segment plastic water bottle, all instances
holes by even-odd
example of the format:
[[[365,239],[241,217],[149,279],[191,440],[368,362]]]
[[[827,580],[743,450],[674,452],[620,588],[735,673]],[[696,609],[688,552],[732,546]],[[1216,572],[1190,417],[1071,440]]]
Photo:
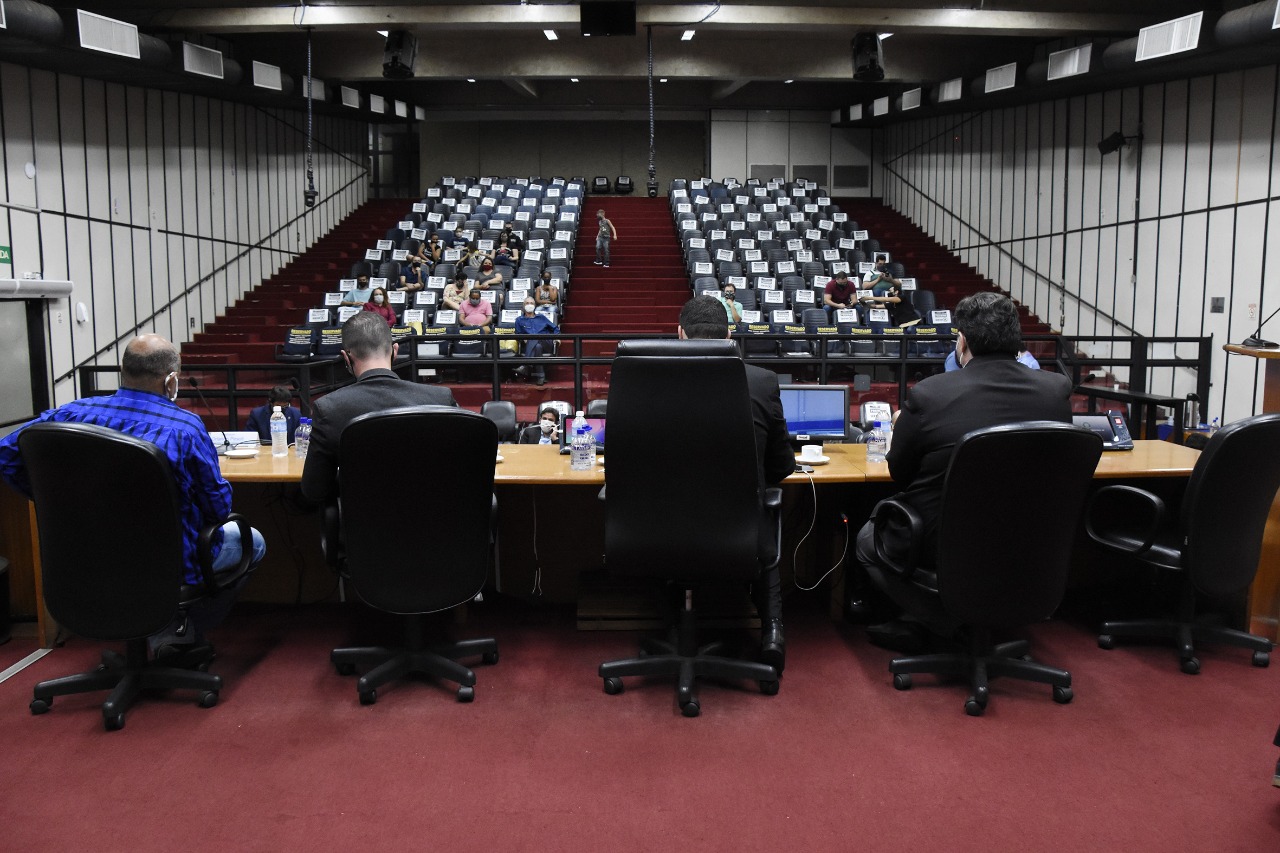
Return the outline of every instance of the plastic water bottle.
[[[571,442],[571,470],[591,470],[595,463],[594,437],[582,411],[578,411],[573,423],[573,434]]]
[[[281,406],[275,406],[270,419],[270,428],[272,451],[272,457],[286,457],[288,452],[287,431],[287,424],[286,419],[282,412]]]
[[[295,450],[297,458],[305,460],[308,452],[310,438],[312,427],[311,420],[305,417],[300,419],[300,423],[295,432]]]
[[[1220,422],[1219,418],[1215,417],[1212,421],[1209,428],[1209,436],[1211,437],[1218,432],[1220,426]]]
[[[887,438],[882,421],[875,421],[866,442],[868,462],[876,463],[885,461],[887,450]]]

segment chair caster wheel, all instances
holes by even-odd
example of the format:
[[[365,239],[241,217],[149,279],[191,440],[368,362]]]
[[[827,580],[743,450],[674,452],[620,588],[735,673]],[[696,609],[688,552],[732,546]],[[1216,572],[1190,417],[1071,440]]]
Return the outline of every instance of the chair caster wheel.
[[[971,696],[965,701],[965,713],[970,716],[982,716],[985,710],[985,703],[981,702],[975,697]]]
[[[1256,667],[1264,668],[1269,666],[1270,658],[1270,653],[1265,651],[1254,651],[1252,658],[1252,664]]]
[[[116,731],[122,729],[125,724],[125,718],[123,713],[116,713],[114,714],[104,714],[104,729],[108,731]]]
[[[482,662],[487,665],[493,665],[498,663],[499,659],[499,652],[495,650],[495,651],[483,653]]]
[[[371,705],[377,702],[377,690],[372,690],[359,692],[359,700],[361,705]]]
[[[343,662],[339,663],[335,663],[335,669],[338,674],[342,676],[349,676],[354,674],[356,670],[354,664],[347,662]]]
[[[217,705],[219,698],[218,692],[214,691],[203,691],[198,698],[198,705],[203,708],[211,708]]]
[[[461,703],[468,703],[473,701],[475,693],[473,686],[460,686],[456,692],[457,701]]]
[[[895,689],[902,691],[910,690],[912,686],[912,679],[910,674],[904,673],[894,674],[893,682]]]
[[[51,709],[52,699],[34,699],[29,703],[29,708],[32,715],[40,715],[46,713]]]
[[[1114,639],[1111,635],[1103,634],[1098,637],[1097,643],[1100,648],[1107,650],[1114,649]]]
[[[700,705],[697,699],[692,699],[680,706],[683,716],[691,718],[699,716],[700,712]]]
[[[1194,675],[1200,673],[1200,662],[1196,657],[1186,658],[1181,660],[1180,667],[1183,673]]]
[[[1055,686],[1052,691],[1053,699],[1057,704],[1069,704],[1073,698],[1073,690],[1069,687],[1059,687]]]
[[[763,695],[772,696],[778,694],[780,689],[780,682],[776,680],[759,681],[760,690]]]
[[[605,693],[609,695],[617,695],[622,693],[624,689],[622,679],[615,677],[604,678],[603,684]]]

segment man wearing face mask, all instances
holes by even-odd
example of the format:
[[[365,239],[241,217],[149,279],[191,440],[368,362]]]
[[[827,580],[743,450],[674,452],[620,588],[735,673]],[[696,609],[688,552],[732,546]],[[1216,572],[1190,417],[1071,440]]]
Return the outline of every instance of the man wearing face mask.
[[[460,305],[460,323],[464,326],[475,326],[484,327],[490,325],[493,320],[492,305],[481,298],[481,292],[478,287],[474,286],[470,289],[469,298]]]
[[[521,315],[515,322],[515,331],[517,335],[557,334],[559,329],[543,314],[537,312],[537,304],[532,296],[527,296],[524,301]],[[550,342],[543,339],[526,339],[523,345],[523,355],[529,358],[542,356],[546,347]],[[522,378],[531,374],[537,386],[545,385],[545,368],[535,363],[531,368],[525,365],[516,368],[515,373]]]
[[[737,324],[741,322],[741,315],[743,308],[742,304],[735,300],[736,293],[736,289],[734,285],[730,284],[725,286],[723,293],[718,300],[724,305],[730,324]]]
[[[517,444],[559,444],[559,412],[554,408],[548,407],[541,410],[538,422],[523,429],[518,438]]]
[[[304,497],[315,503],[322,503],[337,495],[340,439],[343,428],[355,418],[366,413],[403,406],[424,405],[457,406],[451,391],[446,388],[403,380],[390,367],[399,346],[392,341],[390,329],[381,318],[371,312],[363,312],[350,318],[342,327],[342,358],[348,369],[356,378],[356,382],[325,395],[313,403],[313,429],[300,487]]]
[[[363,274],[358,277],[356,285],[353,289],[347,292],[340,304],[343,306],[353,306],[362,307],[365,303],[369,301],[372,295],[372,288],[369,280],[369,276]]]
[[[18,443],[19,434],[32,423],[57,422],[94,424],[149,441],[161,449],[168,459],[184,505],[183,516],[184,573],[187,584],[203,584],[197,556],[197,541],[202,529],[225,518],[231,512],[232,488],[221,476],[216,450],[200,417],[177,406],[179,355],[174,345],[160,335],[146,334],[132,340],[126,347],[121,361],[120,388],[112,395],[83,398],[49,411],[0,440],[0,476],[15,489],[30,496],[30,486]],[[185,621],[177,614],[171,624],[149,639],[157,659],[175,666],[191,666],[207,663],[214,655],[203,634],[223,620],[234,600],[236,590],[230,589],[190,606],[183,636],[177,636]],[[223,525],[213,564],[215,574],[237,569],[243,545],[236,523]],[[252,530],[253,566],[258,565],[266,551],[261,533]]]
[[[420,290],[424,287],[426,274],[422,267],[422,260],[415,256],[407,269],[403,270],[395,289],[412,292]]]

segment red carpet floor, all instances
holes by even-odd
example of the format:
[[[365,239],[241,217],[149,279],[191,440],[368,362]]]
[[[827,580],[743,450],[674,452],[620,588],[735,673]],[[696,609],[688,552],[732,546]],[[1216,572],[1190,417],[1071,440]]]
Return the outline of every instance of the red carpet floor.
[[[460,633],[497,636],[502,661],[479,669],[476,702],[463,706],[439,686],[417,683],[386,689],[371,708],[358,705],[352,679],[337,676],[328,663],[328,649],[351,638],[349,614],[323,605],[296,611],[240,608],[218,638],[221,656],[213,668],[228,680],[218,707],[203,711],[185,697],[156,699],[133,710],[123,732],[102,732],[97,698],[59,698],[50,714],[32,718],[26,708],[34,681],[93,665],[96,648],[77,639],[0,686],[1,822],[5,850],[368,850],[533,851],[766,850],[1271,851],[1280,848],[1280,792],[1269,785],[1277,751],[1270,743],[1280,711],[1280,668],[1254,669],[1244,653],[1206,651],[1201,676],[1181,675],[1170,650],[1151,647],[1100,651],[1086,630],[1059,621],[1032,631],[1037,656],[1068,666],[1076,675],[1076,701],[1059,707],[1042,688],[996,680],[986,717],[965,717],[962,688],[923,680],[910,692],[894,691],[886,668],[890,655],[822,615],[816,599],[789,599],[790,657],[780,694],[769,698],[749,689],[705,687],[700,719],[681,718],[668,683],[630,684],[624,695],[606,696],[594,671],[600,661],[633,652],[635,634],[576,632],[571,613],[490,596]]]

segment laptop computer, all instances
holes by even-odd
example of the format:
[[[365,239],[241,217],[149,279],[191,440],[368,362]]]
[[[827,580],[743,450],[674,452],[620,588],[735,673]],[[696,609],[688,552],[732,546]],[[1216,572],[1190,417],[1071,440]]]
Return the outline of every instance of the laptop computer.
[[[597,454],[602,454],[604,450],[605,438],[605,418],[586,418],[586,423],[590,426],[595,439],[595,449]],[[573,419],[568,419],[560,431],[560,445],[559,454],[564,455],[571,454],[572,430]]]
[[[1078,426],[1084,426],[1099,435],[1103,440],[1103,451],[1126,451],[1134,449],[1134,443],[1127,428],[1123,414],[1116,410],[1109,410],[1104,413],[1080,414],[1073,415],[1073,423]]]

